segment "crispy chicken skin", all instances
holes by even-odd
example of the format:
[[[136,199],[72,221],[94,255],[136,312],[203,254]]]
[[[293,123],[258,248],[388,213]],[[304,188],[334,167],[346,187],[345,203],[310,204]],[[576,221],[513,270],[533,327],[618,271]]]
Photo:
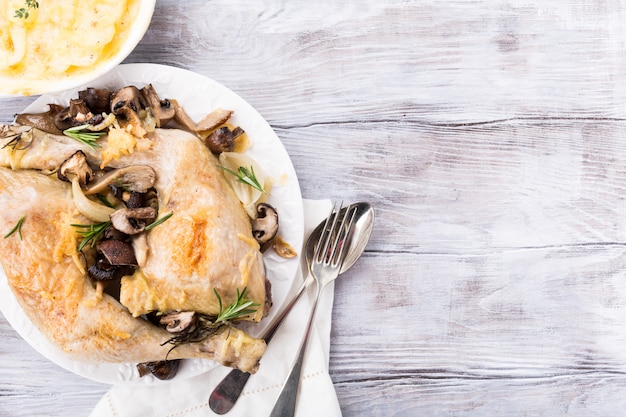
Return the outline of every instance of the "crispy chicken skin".
[[[172,345],[160,346],[173,335],[138,316],[148,312],[193,311],[214,315],[219,311],[216,288],[225,306],[233,301],[237,291],[247,286],[249,297],[260,306],[251,320],[258,321],[265,313],[265,274],[258,246],[252,237],[249,219],[217,166],[217,160],[196,137],[189,133],[173,130],[156,130],[149,149],[135,152],[112,161],[111,168],[142,164],[153,167],[158,177],[155,185],[159,198],[159,217],[174,212],[171,218],[149,232],[147,238],[149,250],[145,266],[132,275],[122,278],[120,301],[99,292],[84,270],[84,261],[77,251],[79,237],[71,224],[91,223],[77,211],[73,203],[70,185],[40,171],[52,170],[78,149],[84,150],[92,164],[99,165],[102,160],[100,153],[67,138],[36,132],[32,144],[17,157],[6,147],[0,153],[0,224],[0,231],[9,231],[23,215],[22,239],[16,234],[0,240],[0,261],[16,298],[29,317],[41,331],[75,359],[90,362],[143,362],[163,360]],[[208,358],[245,371],[255,371],[266,344],[232,327],[201,342],[181,345],[170,352],[168,359],[185,358]]]

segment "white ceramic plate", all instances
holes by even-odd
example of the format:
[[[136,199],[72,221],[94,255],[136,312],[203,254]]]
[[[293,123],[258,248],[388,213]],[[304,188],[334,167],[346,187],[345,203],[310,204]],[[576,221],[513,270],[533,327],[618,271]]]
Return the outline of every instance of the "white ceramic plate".
[[[52,103],[67,105],[71,97],[76,99],[78,90],[88,87],[96,87],[114,89],[128,85],[142,87],[148,83],[152,84],[161,98],[176,98],[189,114],[196,121],[217,107],[234,110],[231,120],[232,124],[241,126],[247,133],[253,145],[245,152],[256,160],[265,173],[276,180],[270,194],[269,203],[278,209],[280,217],[280,235],[297,250],[302,247],[303,233],[303,210],[301,194],[296,174],[286,150],[272,129],[259,113],[240,97],[219,83],[193,72],[166,66],[151,64],[131,64],[120,66],[97,80],[86,85],[66,92],[42,96],[26,108],[23,112],[42,112],[47,110],[47,104]],[[88,364],[74,361],[44,337],[27,317],[10,290],[5,274],[0,270],[0,309],[14,329],[34,348],[50,360],[70,371],[96,381],[113,384],[124,383],[146,384],[163,382],[150,375],[140,378],[136,369],[136,364]],[[259,325],[258,331],[263,330],[263,323],[267,324],[285,301],[292,288],[294,277],[300,264],[299,257],[288,260],[277,256],[273,251],[268,251],[264,256],[267,274],[271,282],[274,306],[268,317]],[[175,379],[191,377],[207,371],[218,365],[205,359],[184,360]]]

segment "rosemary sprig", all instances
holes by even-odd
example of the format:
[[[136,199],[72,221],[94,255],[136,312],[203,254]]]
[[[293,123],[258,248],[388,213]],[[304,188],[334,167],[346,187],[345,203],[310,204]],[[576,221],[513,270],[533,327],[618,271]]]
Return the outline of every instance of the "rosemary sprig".
[[[237,296],[236,300],[224,309],[222,309],[222,301],[220,295],[214,287],[214,292],[218,300],[220,312],[216,318],[214,323],[221,323],[229,321],[234,321],[253,313],[256,312],[256,308],[250,308],[253,307],[258,307],[260,304],[255,303],[246,296],[247,287],[244,287],[243,291],[239,292],[237,288]]]
[[[223,328],[228,326],[228,322],[235,321],[255,312],[257,310],[251,307],[256,307],[260,306],[246,297],[247,286],[240,292],[237,288],[237,299],[232,303],[223,309],[221,297],[215,288],[214,291],[219,303],[220,311],[218,316],[211,316],[204,314],[198,314],[196,324],[185,331],[165,341],[162,345],[169,344],[173,345],[170,351],[185,343],[193,343],[200,342],[208,337],[217,333]]]
[[[147,231],[161,224],[170,218],[173,214],[173,212],[171,212],[166,215],[158,219],[152,223],[146,226],[144,230]]]
[[[21,230],[25,218],[24,214],[18,221],[16,225],[4,236],[4,238],[8,238],[16,232],[18,232],[21,241],[23,238]]]
[[[78,252],[82,251],[85,246],[91,242],[90,246],[93,247],[103,234],[107,227],[111,225],[110,221],[103,222],[94,224],[72,224],[70,225],[80,230],[76,231],[84,238],[81,242],[78,247]]]
[[[28,148],[32,143],[32,135],[31,140],[25,143],[20,146],[20,144],[23,140],[23,134],[31,131],[32,129],[24,132],[17,133],[13,135],[8,136],[0,137],[2,139],[11,139],[7,143],[3,145],[1,149],[4,149],[10,147],[12,151],[20,150],[24,150]]]
[[[261,192],[265,192],[263,188],[256,177],[254,171],[252,164],[249,169],[240,165],[237,172],[223,166],[218,165],[218,167],[231,174],[237,177],[237,181],[248,185],[256,189]]]
[[[99,132],[83,131],[90,126],[87,124],[77,126],[64,130],[63,133],[67,136],[72,138],[88,146],[93,150],[97,147],[102,147],[95,141],[100,137],[106,134],[105,132]]]
[[[115,207],[115,205],[109,201],[108,201],[106,197],[99,193],[95,195],[102,203],[108,207],[113,208]]]
[[[15,9],[15,13],[14,17],[17,18],[21,19],[21,18],[25,19],[25,20],[29,18],[29,11],[32,9],[38,9],[39,5],[38,1],[34,0],[25,0],[25,7],[20,8],[16,10]]]

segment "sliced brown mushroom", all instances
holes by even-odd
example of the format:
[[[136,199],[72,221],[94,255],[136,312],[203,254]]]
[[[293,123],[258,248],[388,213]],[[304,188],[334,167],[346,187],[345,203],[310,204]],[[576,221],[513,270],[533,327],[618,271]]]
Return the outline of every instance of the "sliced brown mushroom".
[[[136,113],[140,110],[146,107],[144,98],[139,89],[134,86],[127,86],[115,91],[111,97],[110,104],[111,113],[125,115],[126,109],[128,109]]]
[[[118,230],[129,235],[135,235],[144,231],[146,224],[146,220],[153,220],[156,216],[156,211],[151,207],[130,208],[124,208],[117,210],[110,215],[110,219],[113,227]]]
[[[255,239],[259,244],[261,248],[261,251],[265,251],[271,244],[272,239],[276,236],[279,226],[277,211],[270,205],[265,203],[261,203],[256,206],[257,217],[251,221],[252,227],[252,233]]]
[[[175,110],[170,101],[166,99],[162,100],[158,95],[153,86],[150,84],[141,89],[141,92],[147,105],[151,110],[157,122],[155,127],[160,127],[164,126],[172,120],[175,115]]]
[[[145,100],[139,89],[134,86],[127,86],[118,90],[112,95],[110,105],[111,112],[116,115],[121,117],[120,124],[123,128],[129,125],[132,134],[137,137],[144,137],[147,133],[139,116],[138,112],[147,107]]]
[[[133,208],[145,207],[144,200],[146,193],[142,193],[133,191],[123,193],[123,199],[127,207],[132,209]]]
[[[79,92],[78,95],[79,99],[82,99],[91,112],[95,114],[100,114],[104,112],[109,112],[110,106],[109,104],[113,93],[112,91],[107,89],[88,88]]]
[[[206,145],[212,153],[218,155],[223,152],[232,152],[235,147],[235,139],[245,133],[239,126],[232,130],[226,125],[215,130],[209,135],[208,135],[204,141]]]
[[[86,156],[82,151],[78,150],[64,161],[63,161],[57,172],[57,176],[61,181],[71,182],[73,177],[77,177],[81,186],[85,186],[93,176],[93,171],[89,165],[88,165]]]
[[[64,110],[63,106],[55,104],[49,104],[49,110],[43,113],[28,113],[18,114],[15,120],[17,124],[34,127],[45,132],[61,136],[62,132],[56,125],[55,120],[56,115]]]
[[[138,266],[133,248],[130,244],[120,240],[111,239],[109,240],[100,240],[96,246],[97,251],[101,252],[108,263],[113,266],[117,266],[121,265],[126,266]]]
[[[232,110],[228,110],[219,108],[208,114],[196,124],[196,129],[201,132],[204,131],[208,131],[212,130],[221,125],[227,122],[234,112]]]
[[[99,178],[94,182],[85,190],[85,194],[89,195],[94,194],[101,193],[107,189],[109,185],[114,184],[126,190],[145,193],[153,186],[156,180],[156,174],[153,168],[143,165],[133,165],[116,169],[109,172]]]
[[[175,112],[174,120],[180,128],[196,134],[202,137],[202,132],[210,131],[225,123],[230,118],[233,113],[231,110],[217,109],[207,115],[198,123],[194,122],[181,105],[175,100],[170,100],[171,106],[174,108]]]
[[[191,330],[195,324],[196,318],[196,313],[192,311],[185,311],[181,312],[174,312],[163,315],[160,320],[159,323],[166,326],[166,330],[171,333],[178,333],[182,332],[186,330]]]
[[[180,359],[174,360],[169,360],[153,362],[147,362],[138,364],[137,367],[140,376],[142,377],[149,374],[153,374],[157,378],[161,380],[169,380],[173,378],[176,374],[178,370],[180,363]]]
[[[134,274],[135,269],[133,266],[121,265],[115,266],[109,264],[101,253],[98,253],[96,263],[88,267],[88,275],[95,281],[109,281],[119,279],[125,276]]]
[[[72,127],[79,126],[90,122],[94,115],[86,105],[82,99],[71,99],[68,107],[55,115],[55,126],[62,131]],[[100,121],[91,121],[95,123]]]
[[[104,231],[102,237],[104,239],[125,240],[129,237],[125,234],[119,231],[112,226],[110,224]]]

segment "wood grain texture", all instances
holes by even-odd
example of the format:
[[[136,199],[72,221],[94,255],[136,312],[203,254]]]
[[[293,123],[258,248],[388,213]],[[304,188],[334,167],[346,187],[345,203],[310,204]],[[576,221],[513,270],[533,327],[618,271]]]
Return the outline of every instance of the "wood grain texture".
[[[336,284],[330,368],[344,416],[604,416],[619,414],[626,404],[626,215],[626,82],[625,30],[626,4],[617,0],[533,1],[427,0],[359,1],[159,1],[149,32],[126,62],[155,62],[190,69],[220,81],[252,104],[274,127],[291,156],[305,197],[371,201],[377,211],[375,230],[364,257]],[[0,416],[86,416],[108,388],[65,372],[36,353],[0,317]],[[1,101],[0,121],[8,121],[34,98],[20,98]]]

